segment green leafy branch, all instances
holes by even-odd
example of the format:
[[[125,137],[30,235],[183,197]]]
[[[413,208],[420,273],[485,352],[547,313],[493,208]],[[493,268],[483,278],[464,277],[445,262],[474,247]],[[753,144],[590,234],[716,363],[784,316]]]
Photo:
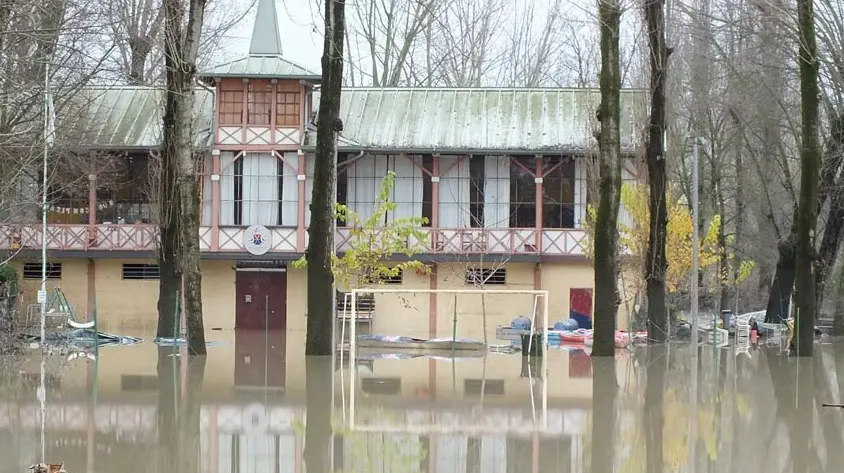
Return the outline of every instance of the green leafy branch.
[[[430,273],[430,268],[420,261],[411,259],[414,255],[425,251],[428,233],[419,229],[429,223],[426,217],[409,217],[395,218],[388,224],[388,217],[397,210],[397,205],[391,198],[395,184],[395,172],[389,171],[383,180],[371,214],[364,219],[346,205],[335,203],[335,219],[350,228],[348,247],[341,256],[333,255],[332,270],[337,282],[348,288],[353,286],[362,287],[383,284],[384,280],[400,275],[403,271],[412,270],[426,274]],[[409,260],[389,265],[385,263],[397,255],[405,255]],[[305,268],[307,264],[304,256],[293,263],[293,268]]]

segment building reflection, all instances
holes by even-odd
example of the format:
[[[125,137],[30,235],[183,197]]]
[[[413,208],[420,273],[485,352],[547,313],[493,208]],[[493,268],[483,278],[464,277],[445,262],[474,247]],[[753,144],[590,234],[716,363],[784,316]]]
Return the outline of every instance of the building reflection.
[[[288,333],[239,334],[216,332],[209,335],[217,340],[204,363],[188,363],[180,351],[148,344],[103,349],[97,362],[82,357],[48,363],[47,454],[51,461],[64,461],[70,473],[82,471],[244,473],[300,473],[304,471],[431,472],[443,473],[506,472],[589,472],[583,459],[584,437],[590,435],[592,368],[584,368],[586,360],[572,361],[580,353],[550,352],[547,426],[538,430],[537,423],[538,380],[525,376],[522,357],[515,355],[490,355],[489,359],[458,361],[421,358],[359,361],[343,369],[331,360],[305,360],[302,337]],[[0,410],[0,431],[9,433],[0,448],[2,458],[15,458],[22,469],[33,462],[38,453],[39,413],[28,373],[37,373],[37,365],[25,364],[24,375],[9,382]],[[356,375],[356,429],[348,429],[350,374]],[[615,371],[619,382],[632,382],[625,369],[629,361],[621,358]],[[304,447],[311,442],[313,453]]]

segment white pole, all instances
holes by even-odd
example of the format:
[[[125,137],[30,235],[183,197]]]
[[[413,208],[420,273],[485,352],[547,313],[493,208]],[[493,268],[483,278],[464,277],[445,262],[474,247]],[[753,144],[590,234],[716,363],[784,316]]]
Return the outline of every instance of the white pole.
[[[48,201],[47,197],[48,189],[48,155],[50,136],[50,85],[50,66],[48,61],[45,65],[44,119],[44,136],[42,180],[42,232],[41,241],[42,245],[41,252],[42,265],[41,272],[41,284],[39,293],[40,311],[40,344],[43,349],[45,342],[45,330],[47,295],[46,289],[47,275],[47,219]]]
[[[692,193],[692,217],[693,221],[692,230],[692,266],[690,278],[691,318],[692,331],[691,335],[691,339],[693,347],[697,347],[698,343],[698,300],[699,296],[698,291],[699,263],[699,230],[698,232],[699,218],[698,171],[698,140],[694,137],[692,145]],[[693,349],[693,357],[697,358],[697,348]]]
[[[351,311],[349,347],[350,351],[349,359],[350,371],[350,391],[349,400],[350,404],[349,411],[349,425],[351,429],[355,429],[355,400],[356,380],[357,372],[355,368],[356,364],[356,315],[357,289],[351,290]]]

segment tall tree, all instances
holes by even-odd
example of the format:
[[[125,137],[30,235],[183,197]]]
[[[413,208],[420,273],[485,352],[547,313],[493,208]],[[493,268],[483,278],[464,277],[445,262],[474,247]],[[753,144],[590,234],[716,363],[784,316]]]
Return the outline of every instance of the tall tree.
[[[344,127],[339,115],[343,70],[344,54],[345,0],[326,0],[324,20],[324,46],[322,58],[322,88],[318,114],[313,191],[311,207],[311,222],[309,228],[309,243],[306,256],[308,276],[306,355],[330,355],[332,351],[332,337],[334,308],[332,304],[333,296],[332,250],[334,243],[333,231],[336,177],[336,163],[337,137]]]
[[[168,274],[168,278],[180,275],[184,286],[185,315],[188,334],[188,353],[204,355],[206,351],[202,313],[200,261],[199,244],[199,188],[196,176],[198,166],[195,158],[193,137],[194,83],[198,51],[206,0],[189,0],[187,5],[181,0],[164,0],[165,69],[166,83],[165,109],[163,117],[162,164],[162,187],[167,193],[161,197],[162,214],[169,217],[161,219],[162,242],[159,260],[166,263],[168,272],[174,270],[176,274]],[[162,307],[167,308],[167,303],[162,304],[161,298],[170,296],[171,288],[167,288],[159,294],[159,320],[173,318],[173,312],[163,313]],[[162,334],[160,325],[158,335],[168,337],[171,333]],[[162,277],[162,286],[166,283]]]
[[[599,201],[595,217],[594,250],[595,305],[594,316],[595,331],[592,356],[613,356],[615,349],[614,338],[619,301],[618,286],[618,235],[617,226],[621,188],[620,135],[620,92],[621,84],[619,38],[621,11],[618,0],[598,0],[601,60],[600,83],[601,102],[597,117],[600,122],[598,167],[599,177]]]
[[[795,347],[797,356],[812,356],[813,352],[814,323],[816,308],[814,262],[815,250],[814,237],[817,221],[818,188],[821,159],[818,134],[819,120],[819,88],[818,84],[819,66],[815,33],[813,0],[797,0],[800,87],[801,97],[801,148],[800,155],[801,167],[800,194],[798,208],[796,251],[796,327]]]
[[[670,50],[666,47],[664,0],[647,0],[644,7],[648,34],[650,65],[650,105],[649,128],[647,148],[647,160],[649,183],[649,208],[650,218],[648,248],[644,271],[647,283],[648,313],[648,340],[654,342],[663,342],[667,340],[666,279],[667,270],[666,241],[668,218],[666,204],[667,180],[664,144],[666,121],[666,79]]]

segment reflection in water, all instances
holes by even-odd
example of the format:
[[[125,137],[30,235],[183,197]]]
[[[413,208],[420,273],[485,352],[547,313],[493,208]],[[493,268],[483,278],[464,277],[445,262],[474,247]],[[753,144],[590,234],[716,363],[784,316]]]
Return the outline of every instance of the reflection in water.
[[[333,379],[332,362],[331,357],[306,357],[306,393],[307,397],[306,408],[306,431],[304,456],[308,473],[322,473],[331,471],[330,447],[332,432],[332,383]]]
[[[812,473],[839,472],[844,460],[842,410],[819,407],[822,402],[841,402],[844,385],[844,347],[820,345],[813,360],[788,359],[777,351],[752,351],[749,355],[701,348],[698,367],[698,404],[691,405],[691,353],[684,347],[649,347],[611,359],[592,359],[577,351],[549,351],[547,426],[542,424],[542,404],[538,401],[542,386],[518,355],[490,355],[487,360],[377,359],[336,366],[330,358],[305,359],[301,334],[235,334],[212,332],[222,344],[209,348],[208,358],[190,359],[150,344],[101,350],[99,360],[47,360],[46,457],[65,462],[70,473],[102,471],[205,473],[325,473],[331,471],[363,473],[645,473],[661,472]],[[40,413],[34,393],[40,377],[38,355],[0,370],[0,472],[22,472],[40,456]],[[349,377],[356,376],[355,426],[349,426]]]
[[[615,404],[618,388],[617,371],[616,373],[617,364],[615,358],[597,357],[592,360],[593,379],[592,384],[593,401],[592,414],[591,455],[591,472],[613,472],[616,447],[616,408]]]

